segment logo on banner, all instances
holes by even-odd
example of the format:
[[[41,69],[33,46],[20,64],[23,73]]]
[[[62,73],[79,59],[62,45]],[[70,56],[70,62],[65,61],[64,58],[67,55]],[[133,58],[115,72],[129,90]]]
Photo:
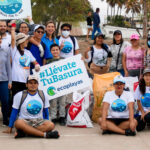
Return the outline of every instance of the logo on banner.
[[[11,15],[18,13],[21,9],[22,7],[22,0],[0,0],[0,10],[5,13]]]
[[[49,87],[47,91],[48,95],[53,96],[56,94],[56,88],[54,87]]]

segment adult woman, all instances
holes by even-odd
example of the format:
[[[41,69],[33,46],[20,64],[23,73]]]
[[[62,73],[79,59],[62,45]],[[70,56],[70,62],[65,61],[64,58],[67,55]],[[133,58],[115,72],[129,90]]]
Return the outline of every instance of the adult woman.
[[[11,43],[11,47],[12,63],[12,97],[17,93],[22,90],[26,89],[26,83],[25,85],[28,75],[29,77],[30,71],[30,65],[32,62],[35,66],[35,70],[39,71],[38,70],[40,69],[40,65],[38,64],[33,56],[30,51],[25,49],[27,47],[29,36],[24,34],[25,33],[18,33],[15,37],[15,29],[16,28],[12,27],[11,32],[12,39]]]
[[[144,67],[146,68],[150,68],[150,35],[148,35],[147,40],[147,44],[148,48],[145,52],[144,61]]]
[[[145,69],[143,73],[143,76],[140,81],[139,85],[136,90],[135,93],[135,98],[137,101],[139,113],[140,116],[137,119],[138,122],[137,131],[142,131],[145,127],[147,123],[150,123],[150,69]]]
[[[122,64],[122,57],[124,49],[128,46],[130,46],[130,43],[126,41],[123,40],[122,33],[120,30],[116,30],[115,32],[114,30],[113,39],[113,43],[110,47],[110,50],[113,56],[112,59],[110,68],[110,72],[116,72],[114,71],[120,72],[124,77],[124,72]]]
[[[128,76],[133,76],[133,77],[137,76],[139,77],[144,67],[144,51],[140,46],[140,40],[139,36],[140,35],[135,34],[131,35],[130,39],[131,43],[131,44],[132,45],[126,48],[125,49],[123,53],[123,57],[122,61],[123,67],[125,74],[126,78]]]
[[[87,21],[87,37],[86,39],[88,42],[89,38],[89,34],[91,30],[91,33],[93,29],[92,28],[92,17],[91,19],[92,13],[90,12],[88,12]]]
[[[104,134],[113,132],[118,133],[123,135],[132,136],[136,135],[135,130],[137,125],[137,121],[134,118],[134,99],[132,95],[133,94],[128,91],[124,91],[125,83],[125,79],[121,76],[119,75],[114,78],[114,82],[113,83],[115,90],[113,91],[106,92],[103,101],[102,118],[99,119],[99,123]]]
[[[0,35],[0,98],[2,109],[3,121],[3,125],[8,125],[9,121],[8,122],[9,112],[9,93],[8,89],[11,89],[12,81],[11,65],[10,62],[10,49],[8,48],[5,47],[7,46],[2,46],[2,35]]]
[[[45,33],[42,39],[42,41],[45,46],[45,51],[43,65],[47,64],[46,63],[46,59],[53,58],[53,57],[50,51],[50,46],[55,43],[55,44],[59,45],[59,42],[57,38],[56,40],[55,33],[55,26],[54,22],[50,21],[49,20],[46,24],[46,35]]]
[[[88,65],[90,69],[90,72],[92,75],[96,73],[96,74],[100,74],[107,73],[109,70],[110,65],[111,61],[112,54],[111,53],[109,50],[108,46],[102,42],[104,42],[104,35],[101,33],[97,33],[97,34],[94,39],[94,45],[86,50],[85,53],[85,61],[88,62]]]

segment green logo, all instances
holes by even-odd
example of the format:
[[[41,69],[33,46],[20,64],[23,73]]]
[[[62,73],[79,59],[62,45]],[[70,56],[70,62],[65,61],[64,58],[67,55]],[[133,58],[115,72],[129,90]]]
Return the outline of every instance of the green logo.
[[[55,87],[49,87],[47,91],[48,95],[53,96],[57,93],[56,92],[55,93],[56,89]]]

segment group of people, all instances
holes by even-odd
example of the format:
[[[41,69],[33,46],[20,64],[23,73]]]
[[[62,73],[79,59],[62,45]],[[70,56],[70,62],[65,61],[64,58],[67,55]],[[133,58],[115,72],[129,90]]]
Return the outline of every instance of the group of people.
[[[23,137],[27,135],[31,135],[48,138],[58,138],[59,134],[57,130],[53,131],[55,123],[59,121],[60,125],[65,125],[66,113],[65,109],[67,96],[63,96],[56,99],[51,100],[49,106],[49,101],[45,92],[38,90],[38,86],[39,82],[37,77],[33,75],[32,69],[39,71],[41,66],[79,54],[79,45],[77,39],[71,35],[72,26],[68,23],[61,24],[61,29],[60,36],[56,37],[55,34],[56,27],[54,21],[48,21],[45,26],[39,24],[35,25],[31,18],[28,18],[30,24],[23,21],[16,25],[16,21],[13,20],[8,22],[1,20],[0,23],[0,89],[0,96],[3,119],[3,125],[9,126],[5,133],[11,133],[14,125],[16,129],[15,138]],[[148,100],[149,99],[150,79],[150,70],[148,69],[150,65],[150,35],[147,40],[148,50],[145,50],[140,44],[140,38],[138,34],[131,35],[130,42],[124,41],[122,32],[119,30],[114,31],[113,38],[113,42],[109,47],[104,41],[104,37],[105,37],[99,29],[100,19],[98,14],[100,10],[98,8],[94,14],[95,18],[94,25],[93,38],[94,44],[86,50],[85,50],[83,58],[88,65],[89,69],[89,77],[93,78],[93,74],[102,74],[115,71],[120,72],[121,76],[116,77],[114,80],[114,85],[115,91],[106,93],[103,102],[103,107],[102,118],[98,119],[104,134],[107,133],[115,132],[128,135],[135,135],[135,130],[140,131],[144,129],[147,123],[149,123],[149,114],[150,108]],[[135,93],[135,98],[132,95],[130,92],[124,91],[125,81],[123,76],[138,76],[140,79],[139,85]],[[141,113],[137,119],[134,119],[134,99],[138,101],[139,109]],[[94,35],[96,30],[98,30],[98,34]]]

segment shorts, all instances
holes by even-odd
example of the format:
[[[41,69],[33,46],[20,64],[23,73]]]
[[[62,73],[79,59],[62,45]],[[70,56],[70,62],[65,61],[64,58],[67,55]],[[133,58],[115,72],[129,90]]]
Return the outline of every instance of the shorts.
[[[112,122],[117,125],[118,125],[125,121],[129,121],[129,118],[107,118],[107,120]]]
[[[37,127],[42,125],[46,120],[40,119],[22,119],[20,120],[24,120],[28,125],[36,128]]]
[[[93,26],[87,25],[87,29],[91,29],[92,27]]]

